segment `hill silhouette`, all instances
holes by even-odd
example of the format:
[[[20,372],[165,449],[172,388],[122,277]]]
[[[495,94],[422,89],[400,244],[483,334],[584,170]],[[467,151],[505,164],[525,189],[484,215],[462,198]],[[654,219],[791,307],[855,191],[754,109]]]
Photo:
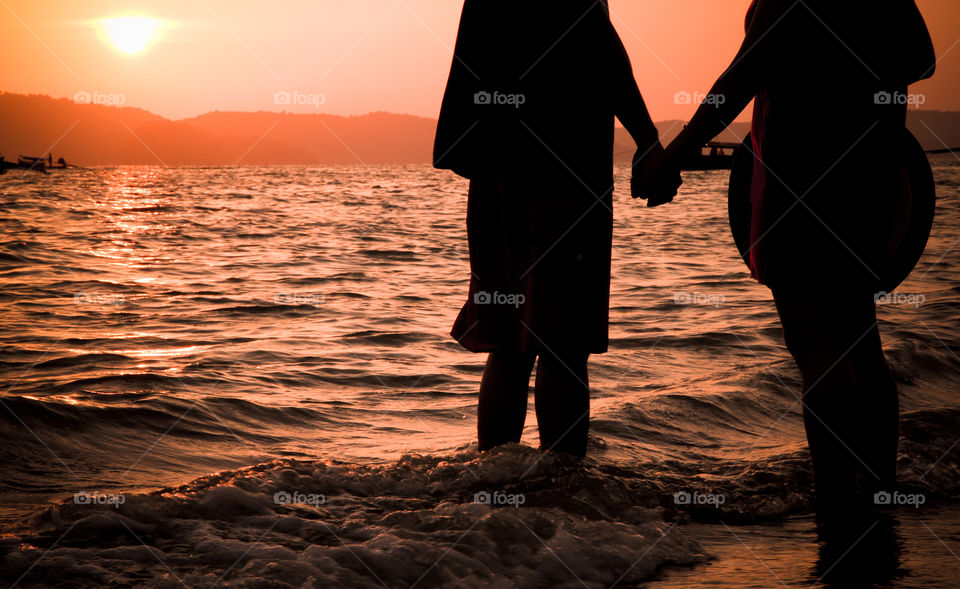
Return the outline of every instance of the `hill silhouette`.
[[[426,164],[431,162],[436,119],[382,112],[353,116],[267,112],[211,112],[189,119],[171,120],[138,108],[88,104],[41,95],[0,93],[0,154],[14,160],[19,155],[43,155],[52,150],[54,157],[64,156],[69,162],[84,165],[207,165],[214,166],[251,165]],[[908,112],[908,126],[927,149],[960,146],[960,112],[912,111]],[[635,146],[624,129],[618,129],[614,146],[617,162],[629,161]],[[681,130],[682,121],[665,121],[657,124],[666,143]],[[735,142],[749,130],[749,123],[736,123],[718,139]]]
[[[0,153],[13,160],[18,155],[42,155],[51,149],[56,157],[63,155],[68,161],[82,165],[132,164],[141,165],[184,165],[393,164],[430,162],[436,121],[428,118],[387,113],[377,113],[347,117],[332,115],[265,112],[212,112],[190,119],[173,121],[137,108],[75,103],[69,99],[57,99],[46,96],[0,93]]]

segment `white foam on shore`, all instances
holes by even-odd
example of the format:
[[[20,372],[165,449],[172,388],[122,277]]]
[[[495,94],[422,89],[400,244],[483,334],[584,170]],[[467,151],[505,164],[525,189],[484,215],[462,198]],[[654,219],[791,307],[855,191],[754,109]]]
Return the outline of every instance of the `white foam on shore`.
[[[481,456],[468,446],[453,456],[407,456],[394,464],[378,466],[318,462],[277,461],[205,477],[187,485],[150,494],[127,495],[119,506],[63,503],[37,514],[4,540],[0,577],[40,587],[68,583],[78,586],[128,585],[170,587],[220,584],[239,587],[424,587],[512,585],[533,587],[594,586],[641,582],[666,563],[696,563],[707,558],[681,526],[665,522],[659,506],[637,507],[621,482],[596,472],[589,461],[582,466],[517,444]],[[489,496],[493,505],[474,502]]]

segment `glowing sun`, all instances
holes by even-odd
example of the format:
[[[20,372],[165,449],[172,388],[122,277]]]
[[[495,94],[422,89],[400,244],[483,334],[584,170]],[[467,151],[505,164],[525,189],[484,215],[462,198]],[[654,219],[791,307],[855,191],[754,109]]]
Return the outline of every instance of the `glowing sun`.
[[[107,40],[120,52],[127,55],[134,55],[142,52],[154,38],[161,24],[159,20],[143,17],[117,17],[100,20],[100,25]]]

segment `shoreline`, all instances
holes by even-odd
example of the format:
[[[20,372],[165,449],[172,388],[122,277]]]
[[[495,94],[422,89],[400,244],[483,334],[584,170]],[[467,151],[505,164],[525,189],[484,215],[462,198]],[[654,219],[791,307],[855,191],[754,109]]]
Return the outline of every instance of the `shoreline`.
[[[956,574],[960,548],[960,503],[938,503],[927,507],[895,509],[884,513],[891,521],[884,522],[879,519],[866,526],[868,531],[853,541],[827,547],[818,539],[812,514],[790,516],[779,522],[743,525],[692,523],[687,526],[710,557],[708,562],[691,566],[666,566],[657,577],[640,586],[652,589],[671,589],[683,587],[716,587],[767,588],[775,586],[810,587],[882,586],[893,589],[942,587],[945,580]]]
[[[616,474],[593,463],[582,464],[517,444],[483,455],[466,446],[454,455],[428,456],[408,455],[389,467],[318,461],[278,460],[202,477],[186,484],[128,496],[113,505],[67,501],[37,513],[18,530],[7,530],[0,545],[0,574],[17,578],[28,573],[31,586],[55,586],[75,574],[77,586],[114,586],[137,578],[162,587],[168,571],[191,585],[231,574],[228,584],[260,580],[293,587],[323,586],[330,582],[359,587],[377,579],[408,584],[425,575],[422,587],[481,586],[492,581],[538,587],[578,581],[592,585],[664,588],[694,587],[849,586],[851,577],[868,572],[872,581],[884,587],[939,587],[954,569],[960,531],[960,505],[941,498],[916,508],[900,507],[878,514],[862,538],[826,547],[817,538],[813,516],[798,504],[771,518],[738,521],[738,510],[692,511],[669,505],[663,485]],[[27,568],[41,557],[63,566],[43,572]],[[476,499],[486,494],[522,499],[502,502]],[[838,559],[841,565],[824,570],[818,559]],[[777,498],[759,494],[757,504],[774,504]],[[104,567],[84,565],[92,558],[101,560]],[[155,555],[155,562],[144,565],[146,553]]]

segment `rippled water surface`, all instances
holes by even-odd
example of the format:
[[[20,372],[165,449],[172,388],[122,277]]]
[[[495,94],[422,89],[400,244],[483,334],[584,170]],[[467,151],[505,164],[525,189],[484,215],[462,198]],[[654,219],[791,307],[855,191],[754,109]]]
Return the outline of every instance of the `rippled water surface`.
[[[229,493],[274,493],[299,476],[330,497],[343,493],[374,498],[362,511],[388,530],[419,529],[444,552],[435,532],[442,519],[463,533],[477,505],[442,505],[528,477],[531,497],[550,490],[554,462],[527,448],[506,449],[492,467],[473,448],[476,396],[484,359],[461,349],[447,334],[467,291],[469,275],[465,226],[466,184],[445,172],[413,166],[381,168],[117,168],[0,178],[0,274],[2,403],[0,460],[3,518],[9,524],[82,490],[132,494],[187,483],[207,473],[261,463],[256,473],[241,471],[179,490],[196,502],[163,520],[171,527],[204,511],[210,493],[238,513],[260,514],[260,500]],[[682,538],[656,543],[666,526],[657,511],[677,489],[723,490],[728,499],[723,512],[736,519],[808,513],[809,472],[799,412],[797,374],[785,351],[768,290],[750,281],[726,228],[725,172],[690,172],[677,203],[651,210],[628,198],[623,168],[618,175],[609,354],[592,358],[592,440],[583,498],[606,524],[594,529],[564,520],[583,510],[543,499],[550,525],[513,519],[560,544],[603,536],[602,555],[657,545],[648,564],[630,570],[635,583],[666,562],[701,562],[704,551]],[[938,219],[927,252],[911,278],[879,306],[886,350],[902,390],[904,419],[900,475],[933,496],[960,496],[957,420],[960,416],[960,164],[945,157],[934,162],[939,189]],[[396,495],[431,510],[415,522],[386,521]],[[334,482],[319,473],[316,459],[342,470]],[[536,421],[531,407],[524,443],[536,446]],[[605,567],[571,567],[602,580]],[[814,285],[808,296],[831,297],[829,285]],[[411,546],[379,547],[396,557]],[[148,508],[166,513],[163,495]],[[479,581],[482,570],[458,563]],[[634,523],[632,537],[614,522]],[[566,541],[551,527],[574,531]],[[395,487],[407,475],[411,487]]]

